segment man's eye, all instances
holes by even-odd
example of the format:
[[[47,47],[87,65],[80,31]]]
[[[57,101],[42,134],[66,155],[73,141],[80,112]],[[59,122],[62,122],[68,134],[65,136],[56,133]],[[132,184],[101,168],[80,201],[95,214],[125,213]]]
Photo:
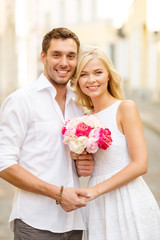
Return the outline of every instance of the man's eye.
[[[75,59],[75,56],[73,55],[69,55],[68,58],[71,59]]]
[[[54,54],[53,57],[57,58],[61,55],[58,54]]]

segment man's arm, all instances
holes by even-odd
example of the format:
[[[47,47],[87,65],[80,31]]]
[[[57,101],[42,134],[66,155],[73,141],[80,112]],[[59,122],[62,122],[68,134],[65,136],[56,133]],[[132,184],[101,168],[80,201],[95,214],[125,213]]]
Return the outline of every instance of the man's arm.
[[[60,187],[50,184],[40,179],[22,167],[18,163],[18,159],[20,155],[20,150],[26,136],[28,129],[28,124],[32,115],[32,110],[30,102],[28,101],[29,97],[20,92],[8,97],[4,103],[1,108],[0,117],[0,172],[0,177],[15,186],[26,191],[31,192],[52,198],[53,199],[58,200],[59,193],[60,191]],[[79,195],[84,195],[87,197],[86,191],[79,189],[79,190],[71,188],[67,191],[65,188],[63,195],[63,203],[62,207],[67,211],[73,210],[79,207],[85,206],[87,204],[83,200],[78,198]]]
[[[49,197],[53,199],[58,200],[59,197],[60,187],[50,184],[40,179],[29,172],[22,167],[17,164],[15,164],[0,172],[0,177],[15,186],[26,191],[32,192],[38,194]],[[86,201],[81,198],[80,200],[79,195],[80,195],[87,198],[89,197],[87,191],[82,189],[72,188],[64,188],[64,190],[62,196],[62,200],[61,205],[64,210],[68,212],[84,206],[86,205]]]

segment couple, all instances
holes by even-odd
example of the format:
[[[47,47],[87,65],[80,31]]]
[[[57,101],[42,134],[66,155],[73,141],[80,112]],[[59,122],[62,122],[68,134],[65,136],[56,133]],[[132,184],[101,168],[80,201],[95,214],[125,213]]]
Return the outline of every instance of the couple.
[[[86,227],[85,239],[108,240],[145,240],[149,239],[156,240],[160,239],[160,215],[158,206],[152,194],[141,177],[147,170],[147,152],[140,118],[135,105],[132,101],[124,100],[121,88],[121,78],[106,55],[101,49],[94,47],[89,47],[79,52],[80,44],[76,35],[67,28],[55,28],[43,37],[41,59],[44,65],[44,73],[31,86],[18,90],[9,96],[4,102],[1,109],[0,124],[0,177],[17,187],[13,203],[13,207],[9,221],[15,240],[30,239],[52,239],[81,240],[83,231]],[[83,115],[83,107],[87,108],[93,114],[102,120],[111,131],[113,141],[112,146],[105,151],[100,150],[93,155],[83,153],[80,157],[72,152],[70,156],[69,150],[62,142],[61,129],[66,120]],[[80,189],[78,176],[91,176],[88,189]],[[85,222],[80,208],[86,206],[87,201]],[[70,79],[73,92],[67,84]]]

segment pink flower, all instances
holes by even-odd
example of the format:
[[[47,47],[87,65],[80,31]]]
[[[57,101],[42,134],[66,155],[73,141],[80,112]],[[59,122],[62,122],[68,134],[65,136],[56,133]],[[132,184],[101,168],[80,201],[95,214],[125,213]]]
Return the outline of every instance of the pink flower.
[[[112,143],[111,133],[109,129],[105,127],[104,123],[96,117],[92,115],[88,116],[84,116],[75,118],[66,122],[62,129],[63,140],[64,144],[68,144],[70,150],[78,154],[80,154],[85,150],[90,153],[94,153],[100,148],[104,150],[106,150]]]
[[[67,121],[66,121],[64,126],[62,128],[62,135],[64,135],[67,129],[66,126],[70,120],[69,120]]]
[[[93,140],[98,142],[100,133],[100,128],[98,127],[93,129],[92,129],[89,135],[89,138],[95,139]]]
[[[67,130],[65,126],[63,126],[62,129],[62,135],[64,135],[66,131]]]
[[[112,143],[111,133],[109,129],[107,128],[103,129],[103,128],[100,129],[99,140],[98,147],[101,149],[106,150]]]
[[[93,139],[95,138],[89,138],[87,142],[86,147],[87,152],[91,153],[95,153],[98,149],[98,142]]]
[[[91,127],[87,125],[83,122],[81,124],[80,122],[77,126],[76,130],[75,135],[79,137],[80,136],[88,136],[91,130]]]

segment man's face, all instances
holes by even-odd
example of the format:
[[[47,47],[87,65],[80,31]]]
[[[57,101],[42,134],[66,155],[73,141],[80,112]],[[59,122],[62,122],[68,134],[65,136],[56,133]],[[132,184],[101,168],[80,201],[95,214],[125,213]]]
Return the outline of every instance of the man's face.
[[[75,71],[77,63],[77,45],[75,41],[73,39],[69,38],[70,39],[52,39],[50,43],[50,46],[48,50],[46,56],[44,52],[41,53],[41,59],[44,65],[44,74],[48,79],[54,86],[61,85],[66,85],[67,83],[73,75]]]

